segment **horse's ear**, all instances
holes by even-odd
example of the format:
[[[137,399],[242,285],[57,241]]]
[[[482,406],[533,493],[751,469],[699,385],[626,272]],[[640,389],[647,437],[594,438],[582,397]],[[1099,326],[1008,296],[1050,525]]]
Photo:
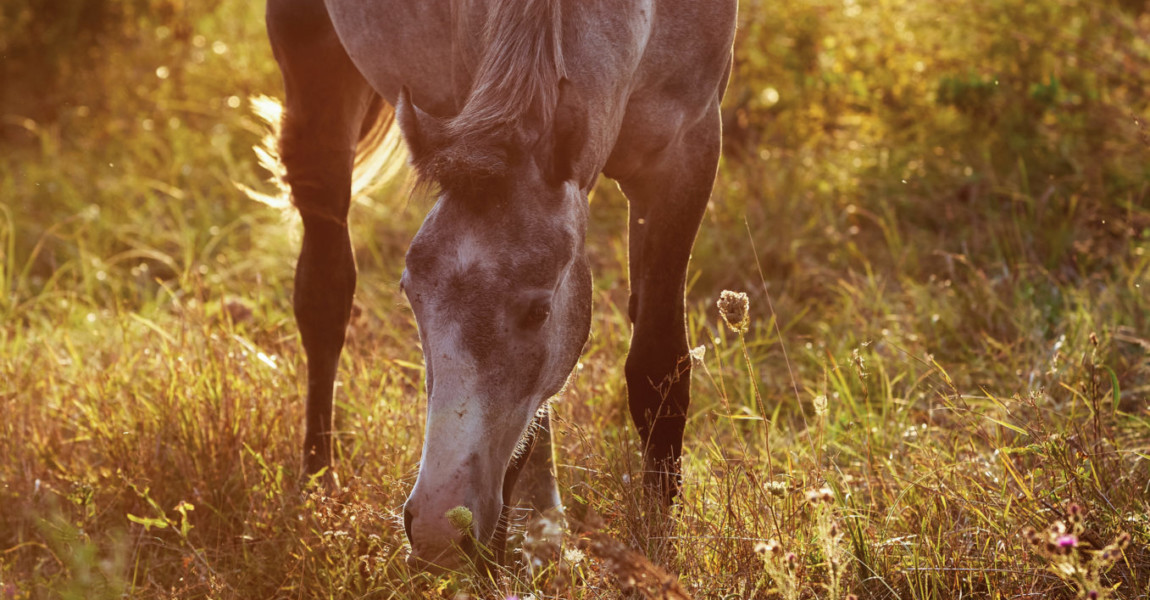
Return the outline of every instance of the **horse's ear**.
[[[422,110],[412,102],[409,87],[402,86],[395,109],[397,120],[411,155],[413,165],[421,177],[427,178],[432,176],[431,165],[434,157],[444,144],[443,130],[444,126],[440,120]]]
[[[547,171],[547,178],[553,183],[559,184],[575,177],[575,167],[587,144],[588,128],[586,111],[578,92],[570,81],[564,77],[559,80],[558,100],[553,121],[551,161]]]

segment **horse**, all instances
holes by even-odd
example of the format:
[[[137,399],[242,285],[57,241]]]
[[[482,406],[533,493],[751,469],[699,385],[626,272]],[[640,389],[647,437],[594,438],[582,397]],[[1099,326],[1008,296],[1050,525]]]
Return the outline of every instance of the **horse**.
[[[347,223],[353,188],[380,168],[388,134],[397,123],[417,178],[435,188],[438,197],[409,246],[399,284],[414,313],[426,366],[427,418],[418,477],[402,511],[413,565],[454,568],[477,546],[494,542],[521,480],[521,500],[537,511],[561,508],[552,459],[548,401],[564,388],[589,337],[593,282],[584,244],[589,211],[589,194],[601,174],[616,181],[628,199],[629,315],[633,330],[625,367],[629,410],[643,445],[644,489],[663,507],[672,505],[681,485],[680,462],[690,391],[690,368],[684,310],[685,278],[690,253],[715,180],[721,145],[720,103],[731,71],[737,0],[268,0],[267,30],[286,90],[278,143],[284,180],[304,227],[292,302],[308,365],[303,473],[332,484],[332,392],[352,307],[357,275]],[[446,517],[458,506],[468,508],[471,522]]]

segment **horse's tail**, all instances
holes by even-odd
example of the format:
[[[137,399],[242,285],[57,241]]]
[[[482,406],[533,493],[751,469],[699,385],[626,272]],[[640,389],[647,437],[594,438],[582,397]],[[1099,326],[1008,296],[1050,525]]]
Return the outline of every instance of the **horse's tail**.
[[[374,95],[360,129],[353,166],[352,181],[352,200],[364,201],[369,194],[388,182],[401,170],[406,158],[405,148],[398,127],[393,127],[395,114],[394,109],[378,95]],[[253,112],[266,126],[265,134],[254,148],[259,164],[271,174],[269,181],[274,189],[273,193],[264,193],[240,183],[234,184],[249,198],[276,208],[285,209],[291,208],[290,189],[285,179],[286,171],[279,150],[279,143],[284,107],[281,101],[261,94],[250,99]]]
[[[393,179],[405,163],[406,156],[405,147],[398,127],[394,127],[395,109],[377,94],[374,95],[361,127],[357,144],[352,177],[352,199],[361,199]]]

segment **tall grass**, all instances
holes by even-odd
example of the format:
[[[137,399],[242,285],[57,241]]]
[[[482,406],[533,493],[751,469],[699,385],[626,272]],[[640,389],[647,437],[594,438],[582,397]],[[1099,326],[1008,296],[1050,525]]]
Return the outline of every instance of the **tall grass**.
[[[596,275],[593,335],[565,396],[554,403],[559,478],[570,522],[561,551],[546,547],[548,522],[520,525],[512,542],[524,555],[560,557],[529,570],[521,560],[491,578],[474,573],[436,578],[408,570],[400,508],[415,478],[422,439],[422,363],[413,320],[396,287],[404,250],[430,202],[397,183],[352,212],[361,281],[336,395],[337,468],[346,487],[328,496],[304,495],[297,487],[305,373],[289,299],[299,228],[293,217],[246,199],[233,183],[264,189],[252,148],[263,132],[245,102],[255,94],[281,95],[257,5],[229,0],[206,5],[150,0],[128,3],[56,2],[71,15],[98,15],[100,25],[61,19],[49,35],[28,24],[47,9],[17,0],[0,18],[17,64],[6,66],[0,118],[0,549],[0,596],[13,598],[192,597],[848,598],[1140,598],[1150,595],[1150,414],[1150,214],[1146,131],[1150,14],[1141,3],[997,0],[959,8],[917,1],[743,3],[735,73],[724,110],[727,153],[689,274],[688,323],[695,364],[682,499],[675,513],[654,520],[637,491],[641,451],[625,408],[622,366],[627,347],[625,201],[610,184],[595,190],[588,244]],[[725,288],[749,294],[747,328],[726,328],[715,304]],[[54,44],[41,55],[30,51],[32,35]]]

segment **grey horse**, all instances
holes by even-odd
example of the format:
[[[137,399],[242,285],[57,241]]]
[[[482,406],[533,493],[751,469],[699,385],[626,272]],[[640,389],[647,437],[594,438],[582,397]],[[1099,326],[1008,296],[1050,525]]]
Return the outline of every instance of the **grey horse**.
[[[400,284],[416,317],[426,365],[427,423],[419,475],[403,511],[414,564],[452,568],[466,558],[453,549],[497,540],[517,479],[525,482],[518,493],[537,511],[560,507],[551,455],[547,401],[563,389],[589,336],[592,284],[584,243],[591,190],[601,173],[615,180],[629,199],[629,316],[634,328],[625,367],[630,411],[644,448],[645,489],[662,506],[671,504],[680,486],[680,459],[689,393],[690,364],[684,318],[685,274],[693,242],[712,189],[721,145],[720,103],[730,71],[737,1],[722,0],[268,0],[267,29],[287,90],[279,148],[293,202],[302,217],[304,232],[294,294],[295,313],[308,361],[304,474],[331,477],[332,391],[357,281],[347,221],[353,181],[370,176],[387,129],[397,121],[418,176],[438,189],[439,197],[410,245]],[[444,516],[457,505],[471,510],[470,532]]]

